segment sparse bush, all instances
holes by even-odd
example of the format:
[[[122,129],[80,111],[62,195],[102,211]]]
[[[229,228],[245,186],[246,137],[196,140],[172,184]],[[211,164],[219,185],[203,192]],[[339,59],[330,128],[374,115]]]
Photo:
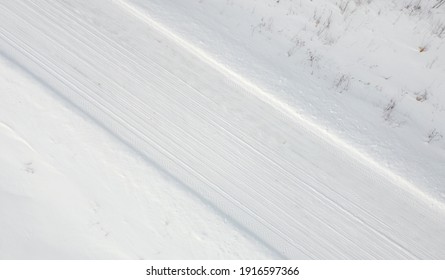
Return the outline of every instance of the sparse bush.
[[[432,29],[432,33],[439,37],[440,39],[445,38],[445,23],[439,21],[434,25]]]
[[[413,1],[412,1],[404,7],[406,11],[407,10],[409,14],[410,15],[417,15],[421,13],[422,8],[421,4],[421,0],[417,0],[414,4]]]
[[[296,36],[291,40],[295,43],[287,52],[287,56],[290,57],[297,51],[297,49],[302,47],[305,46],[305,41],[304,41],[300,39]]]
[[[424,93],[420,94],[417,95],[416,100],[420,102],[423,102],[427,100],[428,98],[428,93],[425,89]]]
[[[394,99],[391,99],[389,103],[385,106],[384,111],[384,118],[386,121],[390,119],[391,117],[391,115],[396,105],[396,103]]]
[[[331,12],[320,27],[317,33],[319,35],[320,35],[324,32],[330,28],[332,20],[332,10]]]
[[[350,82],[351,79],[349,75],[343,74],[336,80],[335,85],[336,89],[341,93],[349,90]]]
[[[443,135],[439,133],[436,129],[434,129],[428,134],[427,139],[427,143],[430,143],[434,141],[438,141],[443,138]]]
[[[318,56],[312,52],[313,51],[308,50],[308,59],[310,63],[310,65],[312,69],[311,74],[315,73],[314,72],[314,67],[318,66],[318,63],[320,59],[319,56]]]
[[[427,51],[427,46],[426,45],[424,46],[420,46],[419,49],[420,54],[421,53]]]
[[[313,19],[315,24],[315,27],[318,28],[317,35],[319,36],[323,33],[330,28],[332,21],[332,11],[330,11],[329,15],[326,17],[324,17],[324,10],[322,13],[318,13],[318,12],[319,11],[315,10],[313,15]]]
[[[266,22],[266,18],[262,17],[260,23],[256,25],[252,25],[251,28],[251,35],[254,35],[255,32],[262,33],[265,31],[272,32],[273,22],[273,18],[269,18]]]
[[[343,14],[346,12],[346,11],[351,1],[352,0],[346,0],[348,1],[342,0],[341,2],[337,4],[338,7],[342,15]]]
[[[426,66],[428,69],[432,69],[433,65],[437,62],[438,58],[437,55],[432,61],[431,59],[431,63],[430,61]]]
[[[438,8],[444,4],[445,2],[445,0],[438,0],[437,3],[431,8]]]

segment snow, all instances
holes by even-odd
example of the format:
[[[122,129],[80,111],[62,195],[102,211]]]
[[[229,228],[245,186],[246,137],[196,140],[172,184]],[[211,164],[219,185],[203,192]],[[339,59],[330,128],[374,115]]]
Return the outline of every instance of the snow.
[[[0,183],[0,259],[127,259],[153,258],[168,259],[185,258],[202,259],[276,258],[275,254],[228,222],[224,214],[198,199],[177,182],[145,159],[138,153],[92,122],[26,70],[2,56],[0,67],[0,90],[2,97],[2,109],[0,113]]]
[[[180,258],[205,258],[424,259],[445,257],[445,172],[444,71],[444,7],[433,8],[435,1],[423,1],[413,6],[410,1],[208,1],[79,0],[75,1],[5,1],[1,2],[0,51],[0,90],[2,99],[0,114],[0,214],[0,258]]]
[[[297,1],[287,0],[271,1],[151,1],[129,0],[133,5],[161,23],[192,42],[212,56],[261,88],[278,97],[309,120],[341,137],[342,141],[390,169],[439,199],[445,199],[444,181],[445,121],[445,87],[444,32],[440,32],[445,25],[445,6],[432,8],[437,1],[339,1],[329,0]],[[426,52],[419,52],[419,48],[428,46]]]

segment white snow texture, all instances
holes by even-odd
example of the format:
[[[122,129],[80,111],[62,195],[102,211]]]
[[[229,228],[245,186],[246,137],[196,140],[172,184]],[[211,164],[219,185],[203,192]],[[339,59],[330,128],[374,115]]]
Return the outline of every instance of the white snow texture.
[[[93,0],[30,0],[14,1],[0,0],[0,259],[445,259],[445,0],[242,0]]]

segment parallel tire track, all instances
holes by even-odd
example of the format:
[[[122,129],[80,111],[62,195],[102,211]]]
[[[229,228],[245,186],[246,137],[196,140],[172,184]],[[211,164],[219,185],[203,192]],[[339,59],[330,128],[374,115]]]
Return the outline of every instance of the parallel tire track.
[[[316,146],[325,144],[305,129],[295,127],[295,120],[289,120],[288,112],[278,110],[274,104],[260,102],[251,94],[252,88],[235,79],[189,48],[183,50],[175,37],[154,26],[156,32],[150,31],[152,36],[163,36],[173,40],[174,47],[190,65],[187,73],[174,73],[171,69],[170,57],[156,57],[137,48],[129,49],[127,45],[113,39],[112,35],[81,19],[62,3],[25,1],[2,6],[4,17],[15,24],[0,28],[0,40],[7,43],[3,47],[16,55],[18,60],[27,63],[24,57],[32,61],[35,65],[27,64],[35,71],[50,83],[65,97],[94,117],[117,136],[132,144],[136,150],[157,162],[160,166],[266,243],[288,257],[330,258],[346,257],[375,258],[383,257],[416,258],[433,254],[421,245],[415,243],[413,237],[428,232],[429,228],[411,233],[405,231],[415,223],[408,215],[419,216],[429,213],[440,215],[409,197],[395,197],[391,187],[385,192],[386,179],[372,175],[365,167],[347,161],[345,156],[336,157],[344,151]],[[319,169],[318,177],[305,169],[316,166],[307,157],[307,152],[294,149],[300,145],[315,146],[347,173],[351,167],[358,174],[351,174],[351,180],[358,184],[357,190],[342,186],[342,182],[331,182],[324,171]],[[224,113],[214,90],[219,88],[211,83],[216,83],[228,91],[228,102],[242,101],[247,105],[239,121],[226,118],[231,115]],[[393,224],[395,219],[383,211],[389,207],[362,200],[353,196],[371,197],[378,196],[380,191],[387,196],[382,201],[398,203],[401,218],[408,219],[399,224]],[[249,118],[260,119],[267,133],[289,137],[289,148],[274,145],[263,140],[270,138],[257,139],[253,136],[258,130]],[[195,78],[201,76],[198,69],[206,69],[211,75],[208,80],[202,79],[198,88],[188,83],[185,74]],[[194,61],[191,56],[197,56],[206,62]],[[413,200],[420,210],[410,208]],[[266,114],[266,119],[258,118],[260,114]],[[303,134],[309,139],[297,139]],[[376,187],[377,193],[368,187]],[[207,69],[205,65],[219,70]]]

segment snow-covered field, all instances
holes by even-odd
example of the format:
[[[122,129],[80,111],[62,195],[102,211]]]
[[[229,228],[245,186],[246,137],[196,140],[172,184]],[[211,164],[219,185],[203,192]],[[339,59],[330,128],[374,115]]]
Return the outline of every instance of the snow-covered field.
[[[86,258],[90,259],[193,258],[416,259],[445,258],[445,62],[445,1],[249,0],[144,0],[8,1],[0,1],[0,250],[0,258]]]

